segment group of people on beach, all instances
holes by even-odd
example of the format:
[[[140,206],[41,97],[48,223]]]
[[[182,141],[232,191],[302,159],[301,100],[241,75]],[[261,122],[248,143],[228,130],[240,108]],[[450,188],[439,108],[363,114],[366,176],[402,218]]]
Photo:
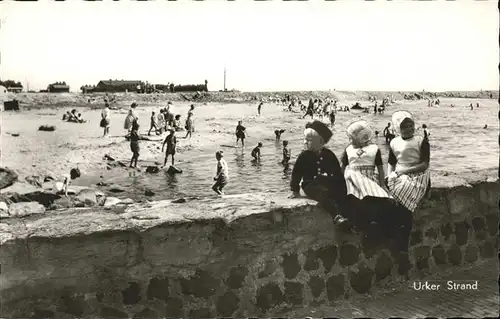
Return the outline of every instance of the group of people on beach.
[[[387,162],[387,174],[383,170],[384,163],[378,146],[372,142],[373,132],[369,123],[361,119],[350,124],[346,130],[350,143],[345,149],[339,161],[335,154],[324,145],[334,136],[328,125],[318,120],[308,123],[304,131],[304,142],[305,148],[298,156],[292,170],[290,185],[292,193],[290,197],[300,197],[302,191],[306,196],[318,201],[321,206],[332,215],[333,222],[342,229],[352,231],[370,232],[374,226],[394,236],[396,248],[404,253],[407,249],[407,244],[413,221],[413,214],[430,189],[430,175],[429,171],[430,149],[428,134],[424,126],[424,136],[416,134],[415,121],[412,114],[406,111],[397,111],[392,116],[392,127],[391,131],[394,135],[389,142],[389,154]],[[228,166],[223,157],[223,152],[219,150],[216,154],[217,164],[217,171],[212,188],[217,194],[223,194],[223,189],[228,183]],[[244,143],[245,129],[240,120],[236,130],[237,141]],[[283,161],[288,162],[291,156],[287,141],[283,141]],[[260,151],[263,143],[259,143],[252,151],[253,159],[260,160]]]
[[[85,123],[86,121],[83,117],[81,113],[77,113],[77,111],[78,110],[74,109],[70,111],[68,111],[64,114],[63,115],[62,120],[65,121],[75,123]]]
[[[346,131],[351,144],[345,148],[340,163],[335,154],[324,146],[334,134],[323,122],[317,121],[307,124],[304,133],[305,150],[297,157],[292,173],[290,185],[292,193],[291,197],[299,197],[301,189],[307,197],[317,200],[322,207],[331,214],[335,224],[346,230],[355,229],[369,233],[372,223],[395,235],[397,248],[403,251],[407,248],[407,242],[412,226],[412,215],[430,188],[430,176],[429,172],[430,148],[428,139],[415,134],[415,123],[411,112],[399,111],[392,114],[392,120],[397,136],[391,140],[386,175],[383,169],[383,162],[378,145],[371,143],[372,130],[367,121],[359,120],[349,125]]]
[[[158,136],[164,132],[169,132],[163,143],[162,152],[166,145],[166,151],[165,155],[164,166],[166,165],[169,156],[171,156],[173,166],[175,162],[175,156],[177,141],[175,136],[175,132],[186,130],[186,134],[184,138],[190,138],[194,129],[194,112],[195,106],[191,104],[185,123],[184,128],[181,127],[180,114],[174,115],[170,108],[172,104],[169,100],[166,107],[160,110],[158,115],[153,111],[150,118],[150,125],[148,135],[150,135],[153,129]],[[124,129],[128,131],[126,137],[130,142],[130,147],[132,152],[132,156],[129,167],[136,168],[138,159],[140,154],[140,149],[139,142],[141,139],[139,132],[139,119],[134,110],[138,105],[136,102],[132,103],[124,122]],[[107,102],[106,102],[101,114],[100,126],[104,129],[103,137],[109,137],[111,111]]]

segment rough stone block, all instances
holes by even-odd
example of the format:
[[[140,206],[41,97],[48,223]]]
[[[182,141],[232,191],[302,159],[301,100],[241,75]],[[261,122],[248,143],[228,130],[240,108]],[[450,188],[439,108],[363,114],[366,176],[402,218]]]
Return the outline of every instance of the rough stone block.
[[[311,292],[314,298],[318,298],[321,294],[325,288],[325,283],[323,279],[318,276],[311,276],[308,282]]]
[[[194,224],[172,225],[168,225],[155,227],[141,234],[142,241],[144,249],[143,256],[147,263],[158,267],[181,266],[188,264],[200,264],[204,262],[213,247],[212,238],[215,228],[215,224],[192,223]],[[165,258],[165,256],[175,256],[175,258]]]
[[[413,253],[414,255],[416,267],[420,270],[429,268],[428,260],[430,256],[430,247],[428,246],[421,246],[415,248]]]
[[[353,244],[343,244],[340,248],[340,256],[339,261],[341,266],[349,266],[354,264],[358,261],[359,255],[359,248]]]
[[[189,279],[182,278],[180,281],[181,288],[183,293],[188,295],[192,295],[196,297],[207,298],[215,294],[217,290],[220,286],[220,280],[216,279],[209,273],[201,269],[197,269],[195,275]]]
[[[122,291],[123,303],[125,305],[131,305],[136,304],[140,302],[142,298],[140,294],[141,292],[139,284],[134,282],[129,282],[129,287],[125,289]]]
[[[103,318],[114,318],[112,319],[119,318],[117,319],[125,318],[129,318],[128,314],[125,312],[121,310],[116,309],[111,307],[106,306],[102,306],[100,312],[100,316]]]
[[[327,281],[326,286],[328,300],[333,301],[344,295],[345,291],[345,278],[343,274],[338,274],[340,275],[334,275],[330,277]]]
[[[184,317],[184,313],[182,300],[178,298],[169,298],[165,309],[167,318],[179,318]]]
[[[475,232],[475,239],[480,240],[486,240],[484,239],[488,238],[488,233],[485,231],[477,231],[479,232]]]
[[[498,209],[498,204],[500,191],[498,183],[489,183],[487,184],[483,184],[478,186],[479,192],[479,203],[482,211],[487,212],[491,211],[491,209]]]
[[[258,275],[259,278],[264,278],[269,276],[273,274],[279,267],[279,265],[277,261],[275,260],[269,260],[271,261],[267,261],[264,267],[264,268]]]
[[[53,318],[56,316],[55,312],[49,309],[35,309],[33,315],[33,319],[44,319]]]
[[[465,260],[470,263],[476,262],[478,254],[479,250],[476,245],[470,244],[469,244],[466,249],[465,254]]]
[[[446,191],[441,190],[433,189],[430,195],[431,195],[429,199],[421,202],[421,204],[414,217],[417,219],[427,216],[436,216],[434,217],[440,216],[447,215],[449,210],[448,205],[446,198]]]
[[[447,256],[450,263],[454,266],[458,266],[461,264],[462,260],[462,254],[459,247],[458,246],[454,244],[455,245],[451,245],[447,252]]]
[[[422,232],[419,230],[414,230],[416,231],[412,231],[410,237],[410,246],[415,246],[413,245],[419,244],[421,243],[423,238],[422,236]]]
[[[488,232],[491,236],[498,234],[499,228],[499,218],[497,214],[489,214],[487,215],[486,216],[486,221]]]
[[[391,271],[393,266],[392,259],[385,253],[383,252],[378,256],[375,267],[376,280],[381,280],[385,278],[391,274]]]
[[[216,308],[217,314],[218,316],[227,317],[232,317],[234,312],[238,309],[240,300],[238,296],[231,291],[227,291],[226,293],[218,298],[216,304]]]
[[[468,223],[466,221],[463,221],[455,223],[455,232],[456,244],[460,246],[462,246],[466,244],[468,240],[468,231],[470,227]]]
[[[84,298],[84,296],[78,295],[72,295],[74,296],[67,295],[63,295],[60,300],[60,305],[57,310],[73,316],[80,317],[84,314],[86,308],[86,304]]]
[[[271,282],[258,289],[256,296],[256,306],[264,312],[266,312],[270,309],[277,306],[285,301],[283,293],[278,285],[273,282]]]
[[[168,278],[163,278],[155,277],[150,280],[147,291],[147,300],[151,300],[155,298],[160,300],[167,301],[169,297],[169,282]]]
[[[449,190],[448,195],[448,202],[451,215],[458,216],[462,216],[467,215],[476,211],[477,207],[477,200],[474,189],[470,188],[461,187],[459,188]]]
[[[203,307],[205,308],[195,309],[191,310],[189,313],[189,318],[204,319],[209,318],[213,318],[214,316],[210,308]]]
[[[449,223],[446,224],[441,226],[441,233],[445,240],[448,240],[453,232],[453,228],[451,224]]]
[[[304,254],[305,256],[305,261],[303,267],[304,270],[308,271],[317,270],[319,267],[319,262],[316,250],[310,249]]]
[[[477,232],[485,230],[486,223],[484,218],[480,216],[477,216],[472,219],[472,226],[475,232]]]
[[[144,309],[137,313],[133,316],[133,319],[154,319],[162,317],[155,311],[149,308],[144,308]]]
[[[300,265],[298,261],[298,257],[296,253],[292,253],[290,254],[286,254],[282,255],[283,259],[282,265],[285,276],[288,279],[293,279],[297,276],[301,269]]]
[[[12,203],[9,208],[9,213],[11,217],[23,217],[36,214],[44,214],[45,212],[45,207],[41,204],[37,202],[22,202],[18,203]]]
[[[317,255],[321,260],[326,273],[329,273],[335,262],[337,258],[337,246],[334,245],[321,248],[317,250]]]
[[[285,291],[285,299],[287,303],[295,305],[301,305],[303,302],[303,287],[302,283],[294,282],[288,282],[288,281],[284,283]]]
[[[435,229],[431,227],[432,228],[428,228],[425,232],[425,237],[433,239],[436,239],[438,237],[438,233]]]
[[[432,255],[436,264],[438,265],[442,265],[447,263],[447,258],[445,250],[443,246],[441,245],[437,245],[432,248]]]
[[[493,243],[489,242],[485,242],[480,248],[481,257],[484,258],[491,258],[493,257],[495,253],[495,249]]]
[[[363,294],[369,292],[372,286],[372,281],[374,273],[368,266],[363,263],[360,264],[357,272],[353,271],[349,271],[350,284],[353,290],[359,293]]]
[[[403,252],[399,252],[401,253],[398,253],[396,258],[398,265],[398,272],[400,275],[404,275],[406,276],[408,275],[408,271],[412,268],[412,264],[410,261],[408,253]]]
[[[246,267],[240,266],[239,267],[235,267],[231,268],[228,279],[227,279],[226,283],[229,288],[233,289],[237,289],[242,288],[246,277],[248,274],[248,270]]]

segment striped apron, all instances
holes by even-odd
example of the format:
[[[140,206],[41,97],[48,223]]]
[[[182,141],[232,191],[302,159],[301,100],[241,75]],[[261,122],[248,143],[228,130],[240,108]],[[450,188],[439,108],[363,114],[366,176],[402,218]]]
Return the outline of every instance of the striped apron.
[[[428,169],[426,171],[418,173],[403,174],[397,178],[388,181],[387,186],[391,194],[395,200],[412,212],[414,212],[426,194],[429,186],[430,178],[430,173]],[[395,168],[404,168],[412,165],[397,164]]]
[[[378,175],[375,171],[375,166],[371,165],[361,166],[355,166],[347,165],[344,175],[346,183],[347,189],[347,193],[352,195],[362,200],[365,196],[381,197],[390,198],[392,197],[379,185],[378,180]]]

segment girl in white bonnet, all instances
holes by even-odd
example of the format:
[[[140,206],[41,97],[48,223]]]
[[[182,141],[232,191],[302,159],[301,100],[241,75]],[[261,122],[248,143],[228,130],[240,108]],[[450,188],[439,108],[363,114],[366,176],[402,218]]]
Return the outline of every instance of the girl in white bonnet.
[[[371,139],[373,134],[370,125],[364,120],[353,122],[347,129],[347,134],[351,144],[347,146],[342,156],[342,168],[346,181],[348,194],[352,194],[361,200],[364,196],[391,197],[385,189],[383,164],[380,150],[376,144],[371,143]]]
[[[392,122],[398,136],[390,142],[390,149],[388,163],[388,168],[387,185],[392,196],[403,206],[408,210],[413,213],[416,209],[428,191],[430,182],[430,174],[428,170],[430,157],[430,146],[428,140],[419,135],[415,135],[415,124],[412,114],[406,111],[397,111],[392,116]]]

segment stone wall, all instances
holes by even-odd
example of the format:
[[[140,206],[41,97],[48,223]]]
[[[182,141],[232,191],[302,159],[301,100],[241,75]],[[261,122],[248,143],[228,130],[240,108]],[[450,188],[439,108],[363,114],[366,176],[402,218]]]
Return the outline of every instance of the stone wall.
[[[500,187],[497,182],[455,183],[449,180],[433,182],[435,187],[416,215],[414,228],[411,235],[409,259],[402,259],[388,248],[389,240],[364,240],[361,235],[349,235],[336,232],[329,215],[307,199],[288,199],[280,195],[250,194],[174,202],[166,201],[124,206],[72,209],[21,218],[6,218],[0,222],[0,257],[1,263],[0,286],[2,302],[0,316],[16,318],[67,318],[96,316],[106,318],[210,317],[235,317],[271,315],[286,308],[310,306],[333,302],[368,292],[375,293],[388,284],[469,265],[495,256],[498,245],[498,211]]]

